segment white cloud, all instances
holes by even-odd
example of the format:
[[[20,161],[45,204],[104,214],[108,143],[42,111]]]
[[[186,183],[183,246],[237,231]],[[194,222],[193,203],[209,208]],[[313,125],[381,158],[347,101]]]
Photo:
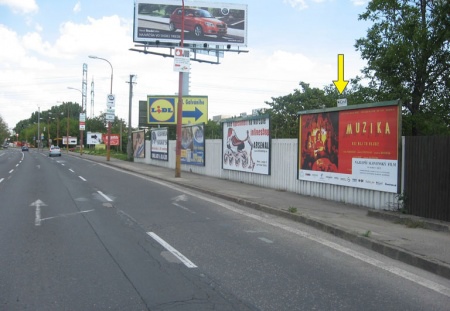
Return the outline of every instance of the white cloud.
[[[81,3],[79,2],[77,2],[73,9],[73,12],[76,13],[80,12],[81,10]]]
[[[20,13],[24,14],[33,13],[37,12],[39,8],[38,7],[35,1],[36,0],[19,0],[21,1],[13,0],[0,0],[0,5],[4,5],[10,8],[11,8],[12,11],[16,13]]]
[[[365,5],[368,1],[366,0],[351,0],[354,5],[357,6],[361,6]]]
[[[305,0],[283,0],[283,2],[288,4],[294,8],[298,8],[299,10],[306,9],[308,6]]]

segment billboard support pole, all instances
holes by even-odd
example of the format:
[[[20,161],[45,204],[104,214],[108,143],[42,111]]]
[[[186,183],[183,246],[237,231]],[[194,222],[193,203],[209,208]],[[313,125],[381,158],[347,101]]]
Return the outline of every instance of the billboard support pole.
[[[178,97],[177,116],[176,139],[176,157],[175,174],[175,178],[181,177],[181,148],[182,120],[183,90],[182,86],[183,82],[183,72],[179,72],[179,84]],[[182,17],[181,34],[181,38],[180,47],[183,48],[184,44],[184,21],[185,13],[184,0],[182,0]]]

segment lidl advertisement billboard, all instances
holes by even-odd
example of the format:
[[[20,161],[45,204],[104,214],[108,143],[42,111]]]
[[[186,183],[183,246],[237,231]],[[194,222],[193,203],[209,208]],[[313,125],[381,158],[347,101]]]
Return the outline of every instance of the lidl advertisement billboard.
[[[218,3],[194,1],[185,6],[184,15],[184,42],[194,44],[203,44],[247,46],[247,5],[239,4]],[[134,42],[164,42],[177,44],[181,41],[182,17],[182,10],[181,1],[175,0],[137,0],[135,4],[134,21]]]
[[[176,124],[177,122],[178,96],[160,96],[162,95],[152,96],[147,96],[147,124],[154,125],[167,124]],[[208,120],[208,96],[183,96],[182,119],[182,124],[193,124],[206,123]]]
[[[302,112],[299,116],[298,161],[298,179],[388,192],[397,193],[399,188],[399,176],[400,116],[400,106],[395,101],[378,104],[351,106],[320,111]]]

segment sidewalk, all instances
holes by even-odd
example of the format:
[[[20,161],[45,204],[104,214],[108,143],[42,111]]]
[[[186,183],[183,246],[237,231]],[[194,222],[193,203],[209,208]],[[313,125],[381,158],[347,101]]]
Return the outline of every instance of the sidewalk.
[[[105,157],[93,156],[82,154],[83,158],[120,168],[176,184],[241,204],[268,213],[298,221],[324,231],[392,258],[450,279],[450,223],[444,222],[391,212],[378,211],[301,195],[205,176],[183,171],[180,178],[175,178],[175,170],[146,164],[123,161],[112,158],[108,162]],[[291,207],[298,208],[295,213],[288,212]],[[81,157],[76,152],[69,155]]]

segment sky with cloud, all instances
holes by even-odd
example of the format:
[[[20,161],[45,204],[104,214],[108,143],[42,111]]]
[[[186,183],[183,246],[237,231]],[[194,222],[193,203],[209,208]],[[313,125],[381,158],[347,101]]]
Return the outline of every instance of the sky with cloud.
[[[174,95],[178,90],[178,73],[173,71],[173,59],[130,51],[136,45],[133,41],[133,25],[134,1],[91,0],[87,1],[21,0],[0,0],[0,100],[0,114],[10,128],[39,109],[43,111],[67,101],[81,103],[81,94],[67,87],[82,89],[83,62],[88,65],[87,114],[91,115],[91,82],[94,81],[94,106],[93,115],[97,116],[106,109],[106,96],[109,92],[111,68],[106,62],[89,58],[91,54],[106,59],[113,65],[113,92],[116,96],[116,116],[128,121],[129,75],[137,75],[133,99],[132,126],[138,127],[138,100],[145,100],[147,95]],[[209,99],[209,119],[216,115],[238,115],[242,112],[251,113],[252,109],[267,107],[265,101],[292,93],[301,80],[321,89],[337,78],[337,54],[345,54],[345,78],[349,79],[358,75],[365,64],[353,47],[357,38],[364,37],[369,26],[366,22],[358,20],[358,16],[365,11],[367,1],[359,0],[237,0],[213,1],[201,2],[248,4],[248,46],[240,48],[247,53],[226,52],[218,65],[192,62],[189,87],[190,95],[207,95]],[[185,5],[195,5],[196,1],[185,0]]]

